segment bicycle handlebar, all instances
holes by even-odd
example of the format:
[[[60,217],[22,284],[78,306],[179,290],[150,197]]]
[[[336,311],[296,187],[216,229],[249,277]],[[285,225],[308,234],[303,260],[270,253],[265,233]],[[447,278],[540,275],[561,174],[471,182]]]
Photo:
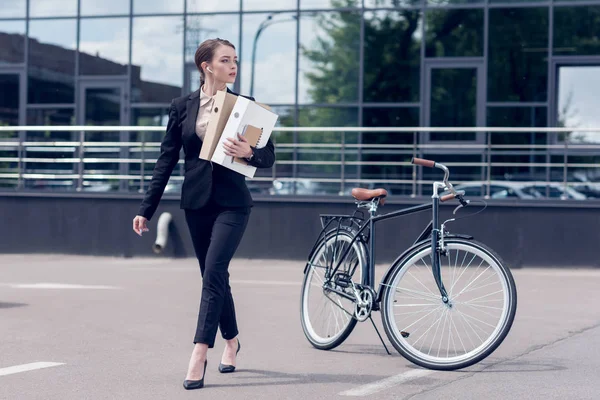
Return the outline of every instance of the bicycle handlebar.
[[[423,159],[421,158],[413,157],[410,162],[415,165],[419,165],[425,167],[442,169],[444,172],[444,177],[443,181],[446,187],[451,193],[443,196],[440,199],[441,203],[452,199],[457,198],[463,206],[467,205],[469,201],[465,201],[463,197],[465,193],[464,191],[456,191],[453,186],[448,180],[449,176],[449,171],[447,167],[432,160]]]
[[[430,167],[431,168],[435,167],[435,162],[431,160],[429,160],[413,157],[411,161],[412,164],[419,165],[426,167]]]

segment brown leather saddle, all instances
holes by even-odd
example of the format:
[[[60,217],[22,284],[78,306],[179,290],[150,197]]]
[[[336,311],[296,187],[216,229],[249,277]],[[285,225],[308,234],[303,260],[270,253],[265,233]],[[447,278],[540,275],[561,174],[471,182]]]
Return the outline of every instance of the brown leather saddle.
[[[385,199],[388,194],[387,190],[380,188],[370,190],[362,188],[353,188],[351,192],[352,196],[357,200],[362,201],[370,201],[379,197],[380,201],[381,206],[385,203]]]

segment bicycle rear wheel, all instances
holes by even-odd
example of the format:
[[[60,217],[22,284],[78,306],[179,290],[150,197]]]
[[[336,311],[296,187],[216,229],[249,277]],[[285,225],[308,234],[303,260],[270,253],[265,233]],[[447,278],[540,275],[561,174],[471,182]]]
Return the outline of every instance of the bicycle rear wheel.
[[[415,249],[393,268],[384,287],[382,302],[382,317],[385,330],[394,347],[406,358],[416,364],[430,369],[451,370],[468,367],[486,358],[500,345],[510,330],[516,313],[517,295],[514,280],[510,271],[495,253],[482,244],[462,239],[446,239],[447,255],[441,257],[442,280],[449,296],[449,303],[443,303],[432,273],[431,260],[431,245],[425,244]]]
[[[345,231],[333,232],[327,235],[318,245],[309,262],[304,278],[301,295],[301,318],[302,326],[305,336],[314,347],[324,350],[332,349],[338,346],[347,338],[354,328],[357,322],[354,316],[354,302],[349,299],[329,290],[326,284],[330,280],[332,287],[354,297],[351,287],[343,283],[350,280],[355,283],[362,283],[362,272],[366,262],[366,249],[362,242],[356,241],[351,245],[353,234]],[[343,259],[336,274],[329,279],[336,265],[348,248],[348,253]]]

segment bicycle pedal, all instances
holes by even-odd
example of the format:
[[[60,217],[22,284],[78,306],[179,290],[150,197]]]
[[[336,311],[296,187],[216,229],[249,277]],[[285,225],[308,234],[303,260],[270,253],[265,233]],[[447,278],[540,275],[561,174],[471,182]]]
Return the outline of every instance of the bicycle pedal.
[[[410,334],[409,332],[401,331],[400,333],[403,338],[407,338],[411,335]]]
[[[347,288],[351,286],[352,284],[352,277],[348,274],[342,273],[338,273],[337,275],[336,273],[335,281],[336,285],[342,288]]]

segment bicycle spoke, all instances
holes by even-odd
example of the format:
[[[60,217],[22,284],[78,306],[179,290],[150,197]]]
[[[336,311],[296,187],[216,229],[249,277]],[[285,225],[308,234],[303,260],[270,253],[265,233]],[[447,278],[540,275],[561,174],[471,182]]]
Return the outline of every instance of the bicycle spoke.
[[[417,298],[436,300],[434,301],[441,301],[441,299],[440,295],[436,295],[416,290],[410,289],[403,287],[399,287],[395,288],[396,292],[402,292],[402,291],[417,295],[421,295],[422,296]]]
[[[457,297],[464,293],[466,289],[467,289],[480,278],[482,274],[490,268],[492,267],[490,266],[489,266],[483,271],[473,280],[460,291],[456,296]],[[476,268],[479,269],[481,265],[484,261],[482,259],[482,261],[478,267]]]

